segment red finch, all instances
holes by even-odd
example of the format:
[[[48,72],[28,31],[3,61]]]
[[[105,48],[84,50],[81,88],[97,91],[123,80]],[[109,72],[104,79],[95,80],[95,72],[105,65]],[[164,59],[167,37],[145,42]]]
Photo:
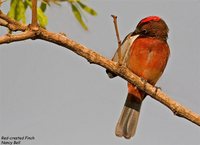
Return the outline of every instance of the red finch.
[[[156,16],[150,16],[141,20],[138,24],[134,32],[129,33],[125,38],[121,46],[121,60],[122,64],[127,66],[131,71],[145,80],[154,86],[162,74],[166,66],[170,52],[169,47],[167,43],[168,32],[168,28],[166,24],[160,17]],[[141,105],[146,95],[145,91],[142,91],[132,84],[128,83],[128,93],[127,98],[125,103],[120,117],[117,123],[115,133],[117,136],[121,137],[123,136],[128,139],[134,136],[136,129],[140,111]],[[119,49],[118,49],[114,56],[112,60],[118,62],[119,62],[119,57],[118,53]],[[115,77],[115,75],[107,70],[109,77]]]

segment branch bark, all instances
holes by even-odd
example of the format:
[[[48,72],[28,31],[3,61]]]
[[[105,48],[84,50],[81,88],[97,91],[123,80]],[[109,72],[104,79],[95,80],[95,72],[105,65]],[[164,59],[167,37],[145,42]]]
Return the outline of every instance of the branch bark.
[[[15,34],[6,34],[0,37],[0,44],[6,43],[17,42],[15,41],[20,41],[32,38],[34,38],[35,34],[33,31],[28,31],[18,34],[13,35]]]
[[[25,31],[27,28],[28,27],[24,24],[18,22],[10,18],[0,10],[0,26],[2,26],[6,27],[12,31]]]
[[[194,123],[199,126],[200,126],[200,115],[191,111],[191,110],[178,103],[163,92],[150,84],[146,82],[141,78],[134,74],[127,68],[123,66],[117,64],[117,63],[110,60],[95,52],[81,44],[80,44],[61,34],[51,32],[40,27],[37,29],[32,28],[27,25],[26,26],[15,21],[16,20],[11,20],[4,14],[0,11],[0,19],[4,20],[4,23],[0,23],[0,25],[10,28],[7,26],[11,25],[16,26],[14,30],[25,31],[23,33],[15,35],[9,34],[12,36],[0,36],[0,44],[28,39],[39,39],[54,43],[63,47],[64,47],[85,58],[91,63],[93,63],[101,66],[107,69],[126,80],[135,85],[140,89],[144,91],[152,97],[166,106],[176,115],[180,117],[182,117]],[[3,25],[6,21],[9,25]]]

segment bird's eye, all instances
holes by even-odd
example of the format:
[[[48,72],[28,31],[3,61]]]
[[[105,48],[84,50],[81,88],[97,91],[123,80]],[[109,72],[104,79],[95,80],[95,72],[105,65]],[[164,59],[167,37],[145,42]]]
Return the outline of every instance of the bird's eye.
[[[145,28],[143,31],[142,29],[142,34],[147,34],[148,32]]]

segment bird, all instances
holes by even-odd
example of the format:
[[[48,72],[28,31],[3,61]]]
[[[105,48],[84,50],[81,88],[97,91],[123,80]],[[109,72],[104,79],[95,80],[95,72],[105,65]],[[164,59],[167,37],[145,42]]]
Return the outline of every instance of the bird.
[[[167,64],[170,53],[170,49],[167,42],[168,34],[169,30],[167,25],[161,17],[157,16],[149,16],[142,19],[137,25],[134,31],[128,34],[123,41],[120,49],[118,48],[112,59],[112,60],[116,62],[121,62],[125,66],[131,71],[140,77],[144,80],[154,86],[158,80],[161,76]],[[125,137],[123,138],[129,139],[135,135],[136,130],[141,107],[143,101],[147,95],[146,93],[138,88],[134,85],[128,82],[127,84],[128,88],[128,94],[123,108],[119,119],[116,126],[115,131],[116,136],[121,137]],[[110,78],[116,77],[116,75],[108,70],[105,70]],[[119,52],[122,55],[119,58]]]

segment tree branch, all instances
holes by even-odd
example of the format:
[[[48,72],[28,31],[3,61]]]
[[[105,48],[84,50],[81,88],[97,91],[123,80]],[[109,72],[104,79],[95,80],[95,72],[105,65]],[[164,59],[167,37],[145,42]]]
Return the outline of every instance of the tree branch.
[[[15,42],[16,41],[20,41],[33,38],[35,37],[35,32],[31,31],[28,31],[18,34],[13,35],[15,34],[6,34],[2,36],[0,36],[0,44],[7,43]]]
[[[87,59],[88,61],[101,66],[107,69],[126,80],[135,85],[140,89],[144,91],[152,97],[166,106],[176,115],[184,118],[194,123],[199,126],[200,126],[200,115],[191,111],[191,110],[183,106],[172,99],[163,92],[155,87],[148,83],[143,81],[143,79],[134,74],[127,68],[123,66],[117,64],[117,63],[110,60],[95,52],[81,44],[78,43],[61,34],[51,32],[40,27],[36,30],[31,27],[27,26],[25,26],[13,20],[9,20],[9,18],[5,17],[1,17],[5,15],[1,12],[0,13],[0,18],[9,23],[9,25],[2,25],[4,26],[15,25],[13,26],[19,27],[18,31],[22,31],[26,30],[26,32],[17,35],[5,36],[5,35],[0,37],[0,44],[28,39],[40,39],[51,42],[66,48]],[[19,29],[21,28],[25,28],[23,30]]]
[[[0,25],[6,27],[12,31],[25,31],[27,28],[28,27],[24,24],[18,22],[10,18],[0,10]]]

